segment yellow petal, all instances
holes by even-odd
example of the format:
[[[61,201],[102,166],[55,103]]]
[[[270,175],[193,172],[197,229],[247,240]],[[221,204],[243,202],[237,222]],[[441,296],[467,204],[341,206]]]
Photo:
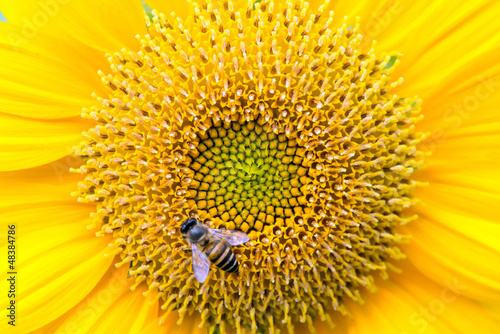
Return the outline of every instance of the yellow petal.
[[[8,25],[10,28],[5,39],[12,42],[14,37],[24,38],[28,44],[37,44],[39,33],[59,38],[63,40],[72,39],[83,45],[89,46],[102,52],[115,51],[123,47],[129,48],[139,45],[135,38],[135,34],[144,34],[146,30],[142,5],[141,1],[127,0],[117,2],[113,1],[81,0],[64,1],[60,0],[52,1],[23,0],[16,3],[8,3],[2,4],[2,11],[8,21]],[[10,35],[13,27],[17,27],[19,36]],[[59,46],[46,46],[54,48]]]
[[[422,2],[401,2],[401,14],[393,15],[394,19],[388,21],[387,28],[378,38],[378,48],[386,51],[395,50],[402,53],[401,61],[394,74],[404,76],[405,83],[394,92],[406,96],[420,96],[424,102],[422,106],[424,119],[419,125],[419,129],[431,132],[431,137],[426,142],[431,150],[453,133],[454,129],[486,120],[498,119],[500,115],[497,105],[500,101],[500,66],[497,60],[500,49],[500,26],[496,14],[500,9],[500,3],[491,1],[437,1],[432,3]]]
[[[73,174],[55,174],[50,164],[38,168],[0,173],[0,211],[4,220],[17,226],[16,242],[17,246],[16,268],[18,280],[16,301],[18,306],[18,319],[24,319],[15,326],[21,332],[29,332],[45,325],[66,312],[79,302],[96,285],[111,263],[112,259],[103,257],[110,239],[95,237],[95,231],[89,231],[86,227],[90,222],[89,214],[92,208],[76,203],[70,192],[75,190],[77,180],[82,176]],[[1,295],[0,303],[6,305],[8,295]],[[4,327],[5,323],[0,323],[0,332],[6,332]],[[6,253],[7,247],[4,243],[0,251]],[[7,280],[1,279],[2,290]]]
[[[426,143],[434,151],[427,163],[427,167],[418,174],[419,178],[429,182],[431,186],[417,189],[416,197],[422,199],[423,205],[414,208],[421,218],[403,229],[413,236],[410,244],[403,247],[409,258],[427,277],[439,282],[459,277],[469,288],[463,294],[482,302],[499,304],[500,300],[500,270],[497,265],[500,261],[500,226],[498,222],[498,204],[500,200],[500,178],[497,167],[500,162],[500,114],[498,110],[499,94],[493,94],[490,99],[484,100],[479,108],[454,129],[450,129],[446,135],[438,140],[431,137],[431,141]]]
[[[486,305],[486,310],[490,316],[494,319],[499,323],[500,323],[500,305],[496,304],[494,305]]]
[[[135,291],[130,291],[130,286],[134,281],[127,278],[127,269],[125,268],[118,270],[112,266],[104,276],[97,286],[77,305],[65,314],[55,321],[40,329],[35,333],[65,333],[77,330],[83,333],[138,333],[145,327],[150,324],[158,321],[157,315],[158,311],[158,303],[153,301],[150,297],[146,298],[141,294],[145,291],[145,287],[139,288]]]
[[[38,203],[11,205],[2,209],[2,218],[9,222],[17,225],[16,237],[17,251],[16,267],[17,273],[17,292],[16,296],[18,321],[15,328],[20,332],[29,332],[43,326],[68,311],[87,295],[99,281],[110,265],[112,259],[103,257],[109,240],[96,238],[93,232],[86,229],[89,222],[89,208],[81,205],[55,201],[46,201]],[[8,302],[7,294],[1,294],[0,303],[5,306]],[[8,332],[6,322],[1,322],[0,332]],[[2,290],[7,292],[6,280],[2,279]],[[3,246],[0,250],[3,254],[7,254],[7,246]],[[34,189],[22,187],[26,194]],[[37,197],[44,198],[44,192],[39,192]]]
[[[5,171],[30,168],[52,162],[73,153],[72,147],[77,144],[83,139],[81,133],[91,127],[90,122],[85,121],[78,117],[68,119],[52,120],[51,121],[30,119],[6,114],[0,114],[0,171]]]
[[[59,118],[79,115],[82,107],[87,107],[96,103],[91,97],[92,91],[101,96],[106,96],[106,92],[96,72],[100,69],[105,70],[109,69],[104,52],[115,52],[124,47],[138,49],[138,43],[135,39],[135,34],[145,34],[144,15],[140,1],[129,0],[118,2],[108,2],[75,0],[69,1],[47,0],[42,1],[30,0],[2,4],[2,12],[9,22],[0,24],[0,62],[5,65],[0,68],[0,85],[2,92],[0,99],[0,111],[17,115],[38,118]]]
[[[497,264],[500,263],[500,247],[498,243],[500,239],[500,226],[497,222],[498,213],[491,205],[499,202],[500,198],[499,194],[485,192],[474,188],[433,182],[429,188],[420,192],[425,203],[415,210],[419,215],[419,219],[403,229],[404,232],[412,235],[411,243],[403,247],[404,252],[408,255],[409,260],[427,276],[439,283],[452,280],[458,278],[467,288],[463,294],[482,302],[500,303],[500,269]]]
[[[445,285],[439,285],[428,279],[412,267],[404,264],[398,265],[403,267],[403,274],[392,274],[389,280],[377,283],[379,290],[375,293],[364,293],[365,305],[350,303],[349,308],[353,319],[349,325],[349,333],[365,334],[374,332],[387,334],[424,333],[474,333],[480,327],[482,332],[489,333],[496,333],[500,328],[499,324],[494,320],[472,301],[466,298],[462,293],[462,282],[452,281]]]
[[[396,50],[404,55],[394,75],[403,75],[405,83],[398,92],[405,95],[419,95],[426,103],[425,108],[432,114],[444,111],[436,108],[438,101],[441,107],[451,106],[448,97],[454,96],[470,83],[478,80],[497,66],[498,42],[500,41],[499,24],[496,14],[500,8],[500,3],[491,1],[437,1],[432,3],[424,2],[403,2],[401,6],[401,13],[394,16],[393,20],[388,23],[386,30],[377,38],[379,50]]]
[[[500,102],[500,72],[492,75],[486,74],[475,76],[473,82],[469,83],[467,87],[462,89],[450,96],[429,101],[423,105],[425,117],[423,123],[419,124],[420,130],[428,131],[429,135],[422,145],[422,149],[434,152],[432,157],[428,160],[430,165],[434,166],[438,164],[455,169],[465,165],[468,170],[485,167],[498,160],[499,154],[498,142],[500,130],[500,110],[498,106]],[[463,160],[466,155],[468,161],[473,160],[478,162],[470,162],[476,165],[463,164]],[[484,165],[484,158],[490,161]]]
[[[106,92],[97,74],[97,70],[108,68],[102,52],[90,49],[73,41],[60,41],[59,39],[40,32],[36,40],[31,40],[18,51],[14,50],[9,42],[0,41],[0,62],[5,65],[0,68],[0,86],[2,90],[0,97],[0,112],[35,118],[62,118],[80,115],[83,107],[91,107],[96,101],[91,97],[92,91],[104,97]],[[0,35],[9,36],[7,32],[0,30]],[[21,29],[14,25],[11,29]]]
[[[498,119],[500,115],[495,115],[481,109],[477,112],[482,114],[486,118],[489,113],[490,119],[478,120],[474,123],[467,121],[467,123],[456,129],[451,131],[444,137],[442,137],[438,140],[431,138],[424,143],[433,152],[427,163],[427,168],[423,169],[425,174],[419,177],[436,178],[442,182],[446,180],[455,183],[461,183],[466,182],[470,185],[475,185],[474,176],[482,178],[485,181],[480,184],[487,185],[489,180],[498,180],[499,176],[496,172],[496,167],[500,161],[500,122]],[[467,175],[471,175],[473,178],[468,181]]]
[[[69,168],[77,166],[80,163],[76,160],[65,157],[49,164],[29,169],[4,172],[0,173],[0,205],[1,212],[8,211],[8,207],[24,205],[28,207],[32,204],[53,203],[64,203],[75,204],[77,200],[69,194],[77,189],[77,183],[83,177],[79,174],[69,172]]]

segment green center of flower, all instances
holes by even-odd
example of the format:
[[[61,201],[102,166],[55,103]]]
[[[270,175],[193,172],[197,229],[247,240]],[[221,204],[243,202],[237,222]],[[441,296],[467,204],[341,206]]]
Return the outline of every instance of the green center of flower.
[[[302,205],[307,201],[300,189],[311,181],[306,175],[309,168],[302,165],[305,149],[298,146],[297,141],[288,139],[284,132],[276,134],[268,129],[268,125],[262,126],[252,121],[241,125],[237,122],[218,127],[210,128],[197,146],[197,154],[191,153],[192,162],[189,167],[196,172],[189,188],[193,190],[194,200],[198,207],[200,216],[208,213],[211,217],[217,217],[224,221],[226,228],[232,229],[236,228],[245,232],[262,231],[265,226],[276,225],[281,226],[295,214],[302,214]]]

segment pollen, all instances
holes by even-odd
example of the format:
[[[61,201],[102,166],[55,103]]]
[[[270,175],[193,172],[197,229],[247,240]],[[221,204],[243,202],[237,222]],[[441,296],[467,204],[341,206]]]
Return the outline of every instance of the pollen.
[[[201,319],[200,327],[207,327],[209,333],[293,332],[296,323],[306,323],[313,332],[315,318],[332,324],[331,313],[349,314],[345,300],[361,301],[363,291],[375,291],[375,275],[387,278],[395,260],[405,258],[398,245],[409,237],[398,233],[398,226],[406,224],[417,217],[404,215],[404,209],[418,203],[411,193],[420,184],[411,177],[422,164],[423,154],[416,146],[425,137],[414,129],[420,118],[420,99],[399,97],[392,92],[403,80],[390,78],[398,58],[390,55],[376,56],[374,46],[365,47],[356,22],[338,20],[326,8],[328,1],[313,12],[305,1],[274,2],[263,0],[237,9],[231,1],[193,3],[194,15],[186,20],[154,11],[146,20],[148,34],[138,37],[140,50],[123,50],[107,55],[110,65],[109,73],[99,72],[109,95],[96,97],[96,105],[81,114],[97,124],[84,134],[85,140],[75,151],[85,162],[75,171],[84,175],[74,194],[80,202],[94,205],[92,225],[98,236],[110,236],[110,255],[117,255],[116,267],[127,266],[133,290],[142,284],[160,302],[162,323],[171,311],[179,314],[179,325],[195,312]],[[193,276],[191,255],[183,250],[187,246],[178,228],[188,217],[196,217],[212,228],[241,230],[249,235],[251,241],[232,249],[240,264],[239,273],[228,273],[212,266],[207,280],[201,285]]]

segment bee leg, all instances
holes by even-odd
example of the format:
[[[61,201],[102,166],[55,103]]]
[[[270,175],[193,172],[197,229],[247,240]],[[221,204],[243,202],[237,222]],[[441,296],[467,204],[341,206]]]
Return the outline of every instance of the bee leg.
[[[190,248],[185,248],[181,250],[185,252],[185,253],[192,252],[192,249]]]

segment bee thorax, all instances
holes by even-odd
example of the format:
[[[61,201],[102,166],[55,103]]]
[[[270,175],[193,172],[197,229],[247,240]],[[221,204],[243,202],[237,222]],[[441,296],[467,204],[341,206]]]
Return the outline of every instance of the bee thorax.
[[[198,241],[206,234],[205,229],[202,228],[204,227],[198,226],[194,226],[188,233],[188,237],[193,241]]]

